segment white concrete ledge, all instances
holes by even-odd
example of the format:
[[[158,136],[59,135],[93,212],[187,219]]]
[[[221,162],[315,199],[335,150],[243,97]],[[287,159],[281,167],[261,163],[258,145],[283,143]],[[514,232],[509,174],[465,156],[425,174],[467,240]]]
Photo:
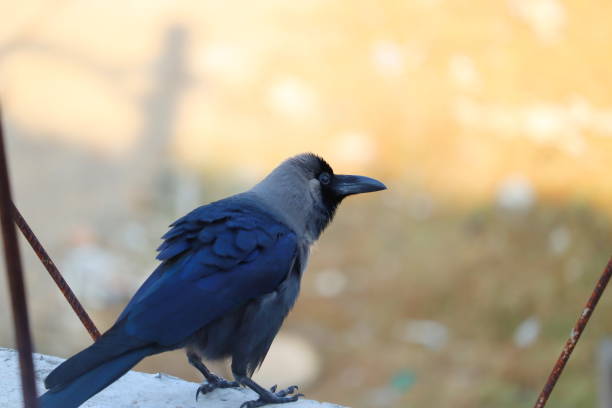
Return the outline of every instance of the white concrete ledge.
[[[243,402],[258,398],[255,393],[246,389],[222,389],[216,390],[209,394],[201,396],[196,403],[195,394],[198,384],[185,381],[175,377],[163,374],[151,374],[131,371],[81,406],[85,408],[187,408],[205,407],[226,408],[239,408]],[[22,399],[20,383],[18,356],[15,350],[0,347],[0,408],[18,408],[22,406]],[[64,360],[60,358],[39,354],[34,354],[34,361],[39,393],[44,390],[43,380],[52,369]],[[294,403],[269,406],[289,408],[343,408],[338,405],[318,402],[310,400],[301,399]]]

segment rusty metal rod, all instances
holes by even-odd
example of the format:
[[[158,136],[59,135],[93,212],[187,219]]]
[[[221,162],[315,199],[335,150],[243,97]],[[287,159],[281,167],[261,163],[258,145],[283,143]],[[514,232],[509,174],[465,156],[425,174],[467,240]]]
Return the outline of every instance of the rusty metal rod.
[[[54,263],[48,254],[15,205],[11,203],[13,219],[30,245],[70,305],[94,341],[100,337],[100,333],[95,325]]]
[[[558,359],[549,376],[547,381],[540,394],[533,408],[543,408],[545,405],[573,350],[577,343],[589,320],[612,275],[612,258],[611,258],[596,285],[592,293],[574,327]]]
[[[0,215],[4,247],[4,254],[6,265],[6,271],[8,278],[16,339],[19,356],[23,400],[25,408],[36,408],[38,405],[32,355],[32,343],[30,333],[25,290],[20,253],[15,226],[13,222],[11,209],[12,203],[7,161],[5,151],[2,118],[0,109]]]

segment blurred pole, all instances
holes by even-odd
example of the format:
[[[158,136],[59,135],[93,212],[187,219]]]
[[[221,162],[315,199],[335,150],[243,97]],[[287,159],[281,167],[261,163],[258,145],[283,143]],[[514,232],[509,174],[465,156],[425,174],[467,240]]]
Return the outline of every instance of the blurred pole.
[[[184,27],[177,25],[170,27],[165,34],[159,56],[153,66],[152,78],[153,86],[150,93],[146,96],[143,102],[143,108],[145,120],[141,136],[141,142],[137,148],[143,159],[149,160],[148,164],[156,166],[159,159],[168,160],[167,154],[170,147],[173,130],[176,120],[178,105],[182,93],[188,80],[188,74],[186,70],[186,61],[188,38],[188,32]],[[147,152],[146,156],[141,153]]]
[[[32,357],[32,346],[29,328],[29,323],[21,261],[15,226],[12,215],[12,203],[7,161],[5,152],[2,113],[0,107],[0,215],[4,247],[4,254],[9,285],[16,339],[19,357],[24,406],[28,408],[36,408],[38,405]]]
[[[604,339],[601,343],[597,353],[598,367],[598,380],[599,408],[612,408],[612,339]]]
[[[148,195],[144,198],[153,205],[156,211],[163,211],[173,215],[181,212],[185,208],[177,208],[176,202],[180,196],[179,191],[181,184],[177,166],[172,157],[172,137],[176,122],[181,95],[190,79],[187,67],[187,53],[189,42],[189,32],[182,25],[173,25],[168,28],[164,35],[158,57],[153,65],[152,80],[153,86],[150,91],[145,97],[142,105],[144,120],[140,138],[141,142],[137,145],[134,155],[139,158],[139,168],[136,174],[137,179],[131,181]]]

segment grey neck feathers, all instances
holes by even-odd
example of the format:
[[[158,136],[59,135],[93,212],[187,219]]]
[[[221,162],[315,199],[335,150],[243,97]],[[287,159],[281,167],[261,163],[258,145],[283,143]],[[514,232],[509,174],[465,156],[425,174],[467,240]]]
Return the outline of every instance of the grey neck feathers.
[[[254,194],[304,240],[311,244],[316,240],[329,221],[328,212],[324,210],[317,181],[311,180],[301,169],[288,160],[278,167],[264,179],[250,190]]]

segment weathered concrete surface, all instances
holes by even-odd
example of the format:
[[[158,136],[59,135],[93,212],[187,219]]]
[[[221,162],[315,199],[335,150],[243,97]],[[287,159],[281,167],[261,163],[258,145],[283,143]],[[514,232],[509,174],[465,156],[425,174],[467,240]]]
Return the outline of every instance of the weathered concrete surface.
[[[231,389],[217,390],[207,395],[201,396],[196,403],[195,394],[198,384],[185,381],[178,378],[162,374],[150,374],[131,371],[81,406],[85,408],[192,408],[200,407],[237,408],[245,401],[256,399],[256,394],[250,390],[242,389]],[[18,362],[17,351],[0,347],[0,408],[21,408],[21,394],[20,381],[18,373]],[[51,370],[64,360],[60,358],[35,353],[34,360],[38,389],[41,394],[44,389],[42,381]],[[341,408],[340,406],[332,404],[300,399],[297,403],[281,404],[285,408]]]

